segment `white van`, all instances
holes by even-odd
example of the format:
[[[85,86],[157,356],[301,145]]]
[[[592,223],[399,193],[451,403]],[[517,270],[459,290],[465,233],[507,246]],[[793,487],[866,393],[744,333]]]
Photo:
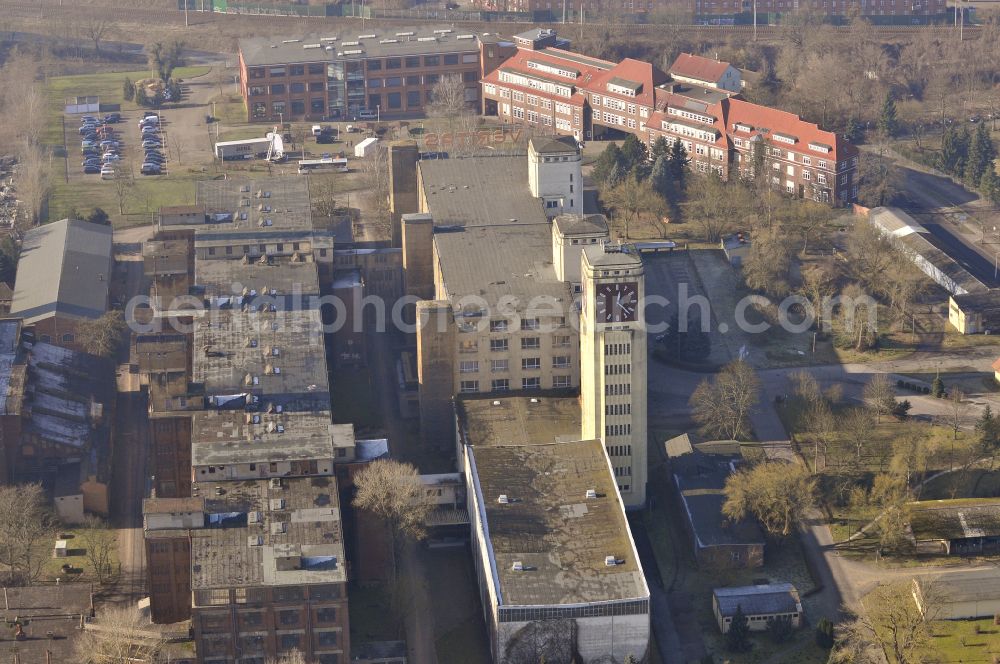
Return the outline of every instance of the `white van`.
[[[313,136],[316,137],[322,134],[323,132],[321,125],[312,125],[311,130]]]

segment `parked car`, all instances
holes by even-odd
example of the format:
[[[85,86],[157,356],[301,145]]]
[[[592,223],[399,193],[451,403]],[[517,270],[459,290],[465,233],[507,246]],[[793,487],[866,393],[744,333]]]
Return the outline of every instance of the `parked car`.
[[[111,113],[105,115],[103,119],[105,123],[116,123],[120,121],[121,117],[120,113],[115,112]]]
[[[100,166],[96,164],[89,164],[83,167],[83,174],[97,174],[101,172]]]
[[[159,164],[156,164],[147,162],[143,164],[140,169],[140,173],[143,175],[156,175],[161,174],[162,170]]]
[[[155,154],[146,154],[144,157],[144,163],[153,163],[161,165],[166,161],[166,158],[161,155]]]
[[[79,129],[79,134],[82,135],[96,131],[96,125],[82,125]]]
[[[81,142],[81,148],[97,147],[97,143],[94,140],[86,139]]]
[[[140,127],[148,125],[159,125],[160,121],[159,117],[154,115],[155,116],[148,116],[141,119],[138,123]]]
[[[102,148],[106,148],[110,147],[115,148],[121,147],[118,141],[110,139],[106,139],[101,141],[99,144]]]
[[[116,162],[121,160],[120,154],[112,153],[106,153],[101,157],[105,163]]]
[[[154,117],[156,118],[160,117],[158,113],[154,111],[145,111],[143,115],[144,118]]]
[[[161,147],[162,143],[158,140],[152,138],[148,138],[143,140],[142,147],[146,149],[157,149]]]
[[[144,139],[148,136],[154,136],[158,135],[159,131],[157,128],[150,126],[151,127],[146,127],[142,129],[141,134]]]

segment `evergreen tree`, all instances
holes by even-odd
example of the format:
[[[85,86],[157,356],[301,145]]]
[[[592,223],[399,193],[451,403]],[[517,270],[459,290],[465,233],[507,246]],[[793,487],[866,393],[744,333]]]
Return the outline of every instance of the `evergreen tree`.
[[[884,137],[893,138],[899,134],[900,127],[894,99],[890,91],[886,96],[877,123],[878,130]]]
[[[6,235],[0,242],[0,281],[13,286],[15,279],[17,266],[19,258],[19,248],[12,236]]]
[[[689,160],[683,144],[680,140],[674,140],[671,148],[669,161],[670,171],[673,179],[677,184],[678,191],[684,189],[686,173],[686,168]]]
[[[815,641],[818,646],[825,649],[831,649],[834,645],[835,641],[834,636],[834,625],[830,620],[824,617],[818,623],[816,629]]]
[[[670,169],[669,161],[667,156],[661,155],[654,161],[650,176],[650,181],[654,190],[658,193],[673,207],[676,203],[677,194],[675,184]]]
[[[932,395],[936,398],[943,398],[945,395],[945,388],[944,383],[940,376],[936,376],[932,382],[931,391]]]
[[[946,128],[942,138],[942,148],[939,159],[939,167],[950,174],[963,175],[966,162],[968,158],[969,142],[968,130],[964,127],[960,130],[953,125]]]
[[[992,413],[991,407],[987,404],[984,409],[981,416],[975,425],[975,430],[981,445],[985,448],[991,449],[996,447],[1000,440],[1000,422]]]
[[[614,167],[622,162],[623,159],[620,148],[614,143],[609,143],[605,150],[601,154],[595,162],[592,174],[595,181],[599,183],[606,183]]]
[[[980,179],[979,184],[979,189],[982,196],[991,202],[996,205],[1000,205],[1000,176],[996,175],[995,168],[987,168]]]
[[[748,652],[752,646],[749,635],[749,625],[747,617],[743,611],[741,605],[737,605],[736,613],[733,615],[729,629],[726,634],[726,649],[732,652]]]
[[[670,148],[664,136],[660,135],[653,143],[649,151],[649,157],[654,162],[661,156],[668,157],[670,152]]]
[[[793,629],[790,616],[778,616],[768,620],[767,625],[767,629],[768,635],[774,644],[778,644],[783,643],[789,639],[793,633]]]
[[[622,165],[627,173],[635,171],[644,167],[648,160],[648,152],[644,143],[634,134],[629,134],[622,144],[620,151],[622,158]],[[641,174],[637,172],[637,176]]]
[[[125,77],[123,84],[123,97],[125,101],[131,101],[135,98],[136,88],[134,83],[129,79]]]
[[[846,123],[844,134],[847,140],[853,144],[858,144],[862,142],[864,138],[863,126],[855,117],[849,117]]]
[[[606,188],[610,190],[622,183],[626,179],[628,172],[623,166],[622,163],[615,163],[612,168],[605,181]]]
[[[978,124],[970,143],[967,161],[964,170],[964,176],[967,181],[975,186],[979,184],[984,173],[988,170],[994,170],[994,161],[996,157],[996,149],[991,139],[985,121]]]

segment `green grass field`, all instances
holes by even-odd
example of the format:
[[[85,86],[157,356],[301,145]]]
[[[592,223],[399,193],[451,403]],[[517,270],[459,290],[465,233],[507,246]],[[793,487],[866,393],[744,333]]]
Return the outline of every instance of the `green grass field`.
[[[137,176],[126,197],[123,215],[119,215],[119,204],[114,183],[96,178],[85,181],[78,180],[67,183],[61,179],[54,183],[49,199],[45,221],[53,221],[68,217],[74,211],[85,216],[99,206],[113,217],[115,227],[125,227],[149,223],[151,214],[156,213],[161,206],[191,204],[195,203],[197,175],[180,173],[162,177],[149,177]]]
[[[977,662],[992,663],[996,654],[1000,654],[1000,627],[994,625],[992,617],[978,620],[942,621],[931,622],[933,636],[932,643],[933,651],[927,661],[968,664]]]

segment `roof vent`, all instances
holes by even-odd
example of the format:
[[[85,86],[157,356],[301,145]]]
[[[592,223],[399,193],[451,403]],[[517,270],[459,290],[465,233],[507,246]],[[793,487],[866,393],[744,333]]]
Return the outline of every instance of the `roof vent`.
[[[614,556],[605,556],[605,565],[609,567],[618,565],[624,562],[618,559]]]
[[[494,400],[492,403],[493,406],[499,406],[501,405],[501,401],[499,400]]]
[[[530,399],[530,403],[535,404],[539,403],[539,399],[534,397]]]
[[[498,504],[507,504],[510,502],[509,498],[507,494],[500,494],[497,500]]]
[[[282,482],[281,478],[271,478],[269,483],[270,489],[278,489],[282,488]]]
[[[587,489],[585,494],[587,499],[595,499],[598,497],[595,489]]]
[[[522,561],[514,561],[512,566],[512,570],[515,571],[524,571],[524,566]]]

